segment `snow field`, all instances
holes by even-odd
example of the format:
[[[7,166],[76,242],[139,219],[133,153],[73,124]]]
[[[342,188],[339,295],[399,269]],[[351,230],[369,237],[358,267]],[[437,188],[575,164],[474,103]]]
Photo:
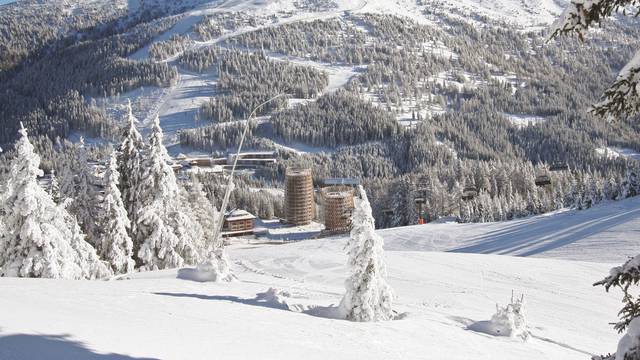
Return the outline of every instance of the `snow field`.
[[[501,359],[583,359],[588,353],[614,349],[618,335],[606,325],[615,315],[619,296],[591,286],[591,282],[605,275],[610,265],[543,259],[533,259],[487,255],[387,251],[386,255],[390,283],[397,296],[396,311],[408,313],[403,320],[372,323],[357,323],[309,315],[315,307],[324,315],[342,297],[346,256],[342,254],[343,241],[328,239],[280,246],[230,248],[231,259],[240,259],[263,272],[257,273],[236,265],[234,269],[240,280],[232,283],[202,283],[176,279],[177,270],[135,274],[130,280],[101,282],[30,279],[0,279],[0,307],[12,310],[2,314],[0,339],[0,358],[5,358],[8,349],[18,352],[14,359],[26,359],[35,349],[14,347],[5,341],[11,334],[52,335],[69,335],[69,341],[80,341],[92,352],[167,359],[218,358],[231,359],[261,358],[266,359],[348,359],[357,358],[380,359],[495,359],[498,353]],[[492,336],[466,329],[474,322],[491,319],[497,301],[504,305],[513,290],[526,294],[528,319],[532,336],[528,341]]]

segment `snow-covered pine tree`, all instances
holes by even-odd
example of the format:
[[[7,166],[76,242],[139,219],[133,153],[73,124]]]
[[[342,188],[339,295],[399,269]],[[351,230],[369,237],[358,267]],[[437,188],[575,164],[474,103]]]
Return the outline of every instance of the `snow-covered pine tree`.
[[[605,186],[603,191],[605,199],[608,200],[614,200],[618,198],[619,194],[618,182],[616,180],[613,176],[610,176],[606,181],[604,185]]]
[[[64,153],[64,155],[59,163],[57,164],[58,168],[58,172],[56,175],[59,185],[59,198],[58,203],[62,203],[69,199],[73,199],[75,192],[75,184],[74,173],[73,169],[76,155],[75,151],[69,151]]]
[[[203,230],[205,252],[215,246],[213,237],[216,221],[219,215],[217,209],[209,200],[206,196],[201,183],[197,176],[192,176],[191,181],[191,186],[189,187],[188,194],[186,201],[191,207],[195,220],[200,224]]]
[[[351,273],[345,283],[346,293],[341,302],[340,307],[346,319],[353,321],[368,321],[391,320],[393,316],[392,304],[394,298],[393,291],[386,281],[386,267],[383,257],[383,240],[375,231],[375,226],[371,208],[365,190],[360,186],[358,190],[360,197],[357,201],[353,214],[351,235],[348,244],[348,265]]]
[[[76,173],[74,177],[74,185],[73,200],[68,207],[69,212],[76,217],[81,228],[86,235],[87,241],[95,247],[99,248],[99,237],[98,230],[96,226],[97,212],[97,206],[96,202],[97,196],[97,191],[95,188],[96,181],[92,167],[89,163],[88,149],[85,145],[83,137],[81,138],[77,150],[77,163],[75,167]]]
[[[553,191],[553,195],[552,204],[554,210],[558,210],[564,207],[564,197],[563,190],[561,184],[559,184],[554,187]]]
[[[136,119],[133,114],[130,102],[127,103],[127,121],[125,130],[123,136],[123,140],[120,146],[118,156],[118,170],[120,177],[119,185],[123,202],[131,223],[129,233],[134,243],[134,257],[136,257],[141,244],[137,241],[136,231],[138,212],[145,204],[141,195],[140,180],[143,171],[142,168],[144,145],[143,139],[136,127]]]
[[[417,195],[411,182],[407,179],[403,179],[395,184],[395,188],[392,197],[393,215],[391,221],[392,226],[394,227],[410,225],[414,225],[418,223],[418,217],[417,207],[415,201]]]
[[[201,241],[202,229],[198,223],[188,217],[183,210],[180,196],[180,191],[172,167],[168,164],[169,158],[167,151],[163,144],[163,132],[156,116],[149,138],[148,150],[142,166],[144,172],[139,184],[139,196],[146,205],[138,211],[137,222],[136,241],[141,245],[137,255],[144,269],[159,269],[179,267],[185,263],[194,264],[198,262],[200,255],[197,248],[197,242]]]
[[[570,33],[576,33],[582,40],[587,30],[622,9],[625,14],[629,11],[637,16],[640,12],[638,7],[640,0],[572,0],[571,2],[552,26],[551,31],[551,38]],[[633,115],[638,113],[640,109],[640,95],[637,90],[640,83],[640,51],[638,51],[627,65],[623,67],[614,83],[604,93],[601,102],[595,105],[591,111],[604,118],[614,118]]]
[[[620,199],[623,199],[637,195],[637,177],[631,163],[627,163],[626,173],[621,185]]]
[[[16,156],[12,161],[6,188],[1,195],[6,230],[0,248],[0,260],[1,276],[38,277],[74,279],[92,279],[105,277],[111,274],[110,270],[98,257],[94,248],[86,242],[74,217],[69,214],[63,206],[57,206],[43,188],[38,184],[37,177],[42,175],[42,170],[39,169],[40,159],[29,140],[25,128],[19,129],[20,137],[16,145]]]
[[[52,198],[53,201],[57,204],[59,204],[61,199],[60,189],[60,185],[59,184],[58,179],[55,174],[55,170],[51,170],[51,177],[49,186],[47,191]]]
[[[109,264],[113,272],[117,274],[133,272],[135,263],[133,259],[133,243],[128,233],[130,222],[123,204],[120,191],[118,187],[119,181],[119,174],[117,168],[116,152],[114,150],[110,156],[106,171],[104,175],[104,194],[101,200],[100,208],[101,212],[98,220],[101,230],[98,252],[101,258]]]

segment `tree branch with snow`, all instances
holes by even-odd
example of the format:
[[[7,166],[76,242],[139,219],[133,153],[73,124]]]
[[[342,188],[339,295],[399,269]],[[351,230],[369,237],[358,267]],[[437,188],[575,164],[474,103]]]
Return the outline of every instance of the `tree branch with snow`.
[[[624,14],[630,12],[635,16],[640,15],[639,0],[573,0],[554,23],[551,28],[550,40],[561,35],[576,33],[580,39],[584,41],[584,36],[587,30],[597,24],[601,24],[603,20],[620,11]],[[619,117],[626,117],[634,115],[640,112],[640,98],[637,90],[640,85],[640,53],[637,53],[634,57],[622,70],[614,82],[604,93],[600,102],[594,105],[589,111],[606,119],[613,119]]]

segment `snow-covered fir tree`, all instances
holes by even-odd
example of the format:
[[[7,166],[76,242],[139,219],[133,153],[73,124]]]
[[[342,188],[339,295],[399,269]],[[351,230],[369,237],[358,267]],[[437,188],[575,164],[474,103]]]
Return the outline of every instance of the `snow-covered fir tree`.
[[[93,168],[89,162],[88,149],[84,143],[84,139],[80,137],[80,142],[77,149],[77,162],[74,167],[75,173],[73,177],[74,186],[72,200],[68,207],[69,212],[76,217],[81,228],[86,235],[87,241],[97,248],[99,247],[98,230],[96,226],[97,212],[97,206],[96,201],[98,192],[95,187],[96,181]]]
[[[141,245],[137,255],[144,269],[159,269],[179,267],[185,263],[194,264],[199,261],[198,243],[202,241],[202,227],[187,215],[182,207],[180,191],[172,168],[168,163],[170,159],[166,149],[163,144],[163,134],[157,117],[155,118],[149,138],[148,147],[144,161],[141,165],[144,172],[140,180],[137,197],[146,205],[137,212],[137,222],[136,241]]]
[[[114,150],[109,159],[104,177],[104,194],[102,197],[100,205],[100,215],[98,221],[101,231],[98,250],[100,257],[108,263],[114,273],[119,274],[133,272],[135,263],[133,259],[133,243],[128,233],[130,222],[123,204],[118,186],[119,173],[117,167],[116,153]]]
[[[227,282],[235,280],[236,278],[231,269],[229,260],[226,254],[223,240],[221,234],[222,227],[221,226],[222,219],[219,217],[223,214],[220,214],[214,221],[215,227],[210,235],[210,243],[207,244],[204,260],[198,264],[197,269],[198,276],[202,281],[223,282]],[[230,181],[225,189],[225,196],[219,212],[225,211],[227,207],[227,200],[236,188],[234,183]]]
[[[28,138],[26,130],[21,127],[20,137],[16,145],[16,155],[11,163],[8,181],[0,203],[3,207],[5,231],[0,241],[0,260],[1,276],[40,277],[74,279],[93,279],[109,276],[112,272],[98,257],[94,248],[84,240],[84,236],[74,217],[67,212],[63,205],[59,206],[55,204],[47,192],[38,184],[37,177],[44,173],[39,168],[40,160]]]
[[[55,170],[52,170],[50,176],[51,174],[50,182],[49,186],[47,190],[48,194],[51,196],[53,201],[57,204],[59,204],[60,200],[60,186],[58,180],[58,179],[55,174]]]
[[[136,231],[138,211],[146,204],[141,196],[140,190],[140,180],[143,171],[142,168],[144,145],[143,139],[136,127],[136,119],[133,114],[130,102],[127,103],[127,116],[126,127],[123,136],[123,140],[120,146],[118,156],[118,170],[120,177],[119,185],[124,206],[131,221],[131,225],[129,233],[134,242],[134,255],[135,257],[141,245],[137,240]]]
[[[204,244],[205,250],[209,250],[212,246],[217,248],[218,244],[214,244],[213,234],[219,214],[217,209],[207,197],[203,189],[200,181],[196,176],[192,176],[186,202],[189,206],[196,220],[201,226],[203,230]]]
[[[341,302],[340,306],[346,319],[353,321],[368,321],[391,320],[394,316],[392,306],[394,297],[392,289],[387,283],[386,278],[387,274],[383,251],[383,240],[376,232],[371,208],[365,190],[360,186],[358,190],[360,195],[354,210],[352,220],[352,228],[348,245],[348,265],[351,273],[345,283],[346,293]]]

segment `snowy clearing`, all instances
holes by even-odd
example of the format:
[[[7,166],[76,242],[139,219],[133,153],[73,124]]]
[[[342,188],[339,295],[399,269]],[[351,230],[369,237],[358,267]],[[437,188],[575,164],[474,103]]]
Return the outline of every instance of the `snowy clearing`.
[[[517,127],[520,128],[537,125],[546,121],[546,118],[538,116],[533,115],[519,114],[504,114],[511,123],[512,124]]]
[[[620,156],[637,160],[640,160],[640,152],[632,149],[627,148],[611,147],[600,147],[595,149],[596,153],[602,156],[612,159],[618,158]]]

